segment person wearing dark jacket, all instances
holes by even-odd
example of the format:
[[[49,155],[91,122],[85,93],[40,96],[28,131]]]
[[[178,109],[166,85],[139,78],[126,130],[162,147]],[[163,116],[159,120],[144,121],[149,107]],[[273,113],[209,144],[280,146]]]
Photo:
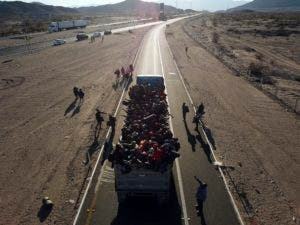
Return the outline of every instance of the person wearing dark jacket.
[[[73,92],[76,99],[79,97],[79,92],[77,87],[73,87]]]
[[[80,99],[80,101],[83,101],[84,95],[85,95],[83,91],[81,90],[83,89],[79,89],[78,94],[78,95]]]

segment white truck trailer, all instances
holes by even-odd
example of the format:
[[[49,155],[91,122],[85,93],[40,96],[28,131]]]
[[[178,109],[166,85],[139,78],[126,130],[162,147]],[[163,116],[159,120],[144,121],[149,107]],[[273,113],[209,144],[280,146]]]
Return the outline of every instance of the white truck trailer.
[[[142,160],[148,166],[143,166],[142,162],[137,165],[133,163],[128,171],[126,165],[122,163],[114,161],[115,181],[115,187],[117,194],[119,203],[123,202],[129,197],[152,197],[156,198],[159,203],[166,203],[169,199],[171,178],[173,162],[176,157],[180,157],[178,153],[176,153],[179,149],[179,143],[177,143],[177,149],[173,151],[166,151],[168,155],[169,159],[164,164],[163,169],[157,169],[158,163],[154,162],[156,169],[153,169],[149,163],[149,158]],[[145,85],[154,87],[159,87],[164,89],[164,81],[163,76],[159,75],[138,75],[136,81],[137,85],[145,84]],[[168,119],[169,114],[168,107],[166,99],[165,100],[165,105],[164,115],[166,115],[166,123],[163,124],[168,124]],[[133,153],[133,159],[138,154],[140,154],[141,150],[137,148],[136,153]],[[146,152],[152,156],[153,156],[153,151],[145,150],[143,154]],[[142,142],[136,141],[137,146]],[[175,138],[170,138],[173,140],[177,140],[174,143],[179,140]],[[166,126],[170,133],[169,126]],[[148,152],[152,151],[152,153]],[[122,143],[122,137],[121,140]]]
[[[86,20],[72,20],[70,21],[63,21],[51,22],[48,28],[49,32],[56,32],[67,29],[84,28],[88,25],[88,21]]]

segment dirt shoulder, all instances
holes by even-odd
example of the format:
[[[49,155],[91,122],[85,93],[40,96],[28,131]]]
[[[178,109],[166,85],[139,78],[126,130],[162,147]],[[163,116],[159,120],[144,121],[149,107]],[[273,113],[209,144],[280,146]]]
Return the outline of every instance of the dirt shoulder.
[[[167,38],[179,68],[195,103],[204,102],[206,112],[204,122],[211,131],[216,147],[215,152],[219,159],[227,165],[235,166],[233,170],[228,169],[224,170],[241,211],[248,224],[296,224],[293,220],[294,216],[299,218],[300,213],[299,184],[298,175],[300,171],[299,164],[299,152],[300,145],[299,132],[300,128],[299,119],[294,113],[287,112],[283,107],[241,77],[237,76],[221,62],[183,31],[183,26],[186,22],[182,21],[169,26],[166,31]],[[186,45],[188,49],[188,55],[184,54]]]
[[[89,168],[82,163],[86,158],[86,151],[96,152],[101,145],[105,130],[103,129],[97,142],[94,142],[95,108],[110,114],[114,110],[123,88],[113,86],[114,80],[113,72],[117,67],[128,66],[132,61],[140,43],[144,35],[149,28],[137,30],[132,33],[125,33],[108,36],[102,44],[99,40],[94,43],[84,41],[46,49],[38,53],[16,58],[12,61],[1,65],[0,70],[0,100],[1,104],[0,115],[0,181],[0,224],[40,224],[44,219],[44,224],[70,224],[75,212],[73,199],[75,203]],[[51,213],[46,219],[37,214],[41,206],[41,199],[45,196],[49,196],[55,204]],[[74,100],[72,89],[75,85],[81,88],[86,93],[82,104]]]
[[[226,13],[204,14],[186,22],[184,27],[186,32],[206,49],[214,55],[228,67],[232,69],[238,76],[242,76],[259,89],[292,111],[300,113],[300,103],[297,104],[300,98],[300,79],[299,75],[300,71],[300,41],[300,27],[299,12],[291,13]]]

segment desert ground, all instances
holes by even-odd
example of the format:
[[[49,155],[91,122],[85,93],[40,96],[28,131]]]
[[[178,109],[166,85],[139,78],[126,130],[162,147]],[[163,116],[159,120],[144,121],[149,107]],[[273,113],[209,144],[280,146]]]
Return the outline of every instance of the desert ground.
[[[234,67],[238,64],[245,70],[245,65],[239,63],[244,60],[251,54],[262,54],[264,65],[268,59],[274,60],[274,65],[279,68],[287,68],[290,77],[271,77],[274,79],[283,81],[275,84],[279,90],[278,98],[289,95],[292,89],[298,97],[299,93],[299,52],[299,33],[288,41],[276,40],[283,43],[281,47],[272,42],[267,45],[259,42],[264,39],[260,37],[250,39],[249,35],[241,36],[238,43],[231,39],[230,43],[234,48],[238,46],[243,49],[234,49],[244,56],[234,63],[225,62],[226,58],[214,51],[216,47],[212,41],[208,39],[210,32],[220,32],[218,43],[228,44],[225,39],[233,38],[222,31],[227,28],[220,23],[227,23],[226,19],[218,20],[218,26],[207,25],[211,18],[202,16],[179,22],[168,27],[166,31],[166,35],[175,59],[194,102],[198,104],[203,101],[205,107],[204,124],[210,131],[211,140],[215,147],[215,153],[223,163],[226,175],[244,218],[247,224],[266,224],[270,225],[297,224],[300,215],[299,182],[299,154],[300,144],[299,133],[300,129],[299,116],[292,110],[287,110],[290,98],[282,98],[285,104],[281,104],[279,100],[270,96],[264,84],[262,88],[258,88],[255,82],[249,82],[249,77],[244,76],[242,72]],[[283,54],[284,46],[289,44],[297,54]],[[254,41],[259,48],[252,47],[251,53],[242,48],[253,45]],[[278,55],[267,49],[273,44],[277,47]],[[283,91],[283,84],[287,85]],[[186,55],[186,46],[188,50]]]
[[[94,143],[95,113],[96,108],[108,113],[104,115],[106,121],[109,114],[113,112],[122,91],[122,86],[114,86],[114,70],[123,66],[127,66],[132,62],[144,35],[149,28],[144,28],[132,33],[128,32],[107,36],[102,44],[98,39],[93,44],[88,41],[76,42],[46,49],[36,53],[13,58],[13,61],[2,63],[0,69],[0,100],[1,104],[0,115],[0,161],[0,181],[0,224],[10,225],[21,224],[61,224],[71,224],[74,213],[86,184],[85,178],[89,177],[90,170],[89,166],[85,165],[87,151],[94,152],[101,146],[106,128],[105,123],[100,134],[100,142]],[[43,196],[49,196],[54,203],[54,207],[50,215],[47,219],[39,213]],[[72,90],[74,86],[82,88],[85,93],[84,102],[75,101]],[[96,152],[92,157],[94,161]]]
[[[206,49],[218,58],[228,67],[235,71],[236,75],[242,76],[258,88],[283,105],[289,110],[300,113],[300,103],[296,103],[300,96],[300,75],[300,19],[300,12],[293,13],[231,13],[229,14],[223,13],[203,15],[188,21],[185,25],[186,31]]]

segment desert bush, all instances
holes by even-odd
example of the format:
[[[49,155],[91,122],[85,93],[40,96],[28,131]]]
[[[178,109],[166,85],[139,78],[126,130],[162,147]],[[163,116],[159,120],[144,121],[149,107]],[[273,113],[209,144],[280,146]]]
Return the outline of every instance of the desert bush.
[[[265,76],[261,78],[261,83],[264,84],[273,85],[277,82],[271,77],[269,76]]]
[[[250,47],[247,46],[243,48],[248,52],[255,52],[255,49],[254,49]]]
[[[214,16],[214,18],[212,18],[212,25],[215,27],[217,27],[218,23],[217,24],[217,20]]]
[[[249,66],[249,69],[248,67],[250,74],[251,74],[255,76],[260,77],[263,75],[263,70],[264,68],[262,64],[260,63],[256,63],[252,62]]]
[[[255,56],[257,60],[261,61],[263,59],[263,55],[260,53],[256,53]]]
[[[215,32],[213,32],[212,35],[212,42],[216,44],[219,42],[219,34]]]

